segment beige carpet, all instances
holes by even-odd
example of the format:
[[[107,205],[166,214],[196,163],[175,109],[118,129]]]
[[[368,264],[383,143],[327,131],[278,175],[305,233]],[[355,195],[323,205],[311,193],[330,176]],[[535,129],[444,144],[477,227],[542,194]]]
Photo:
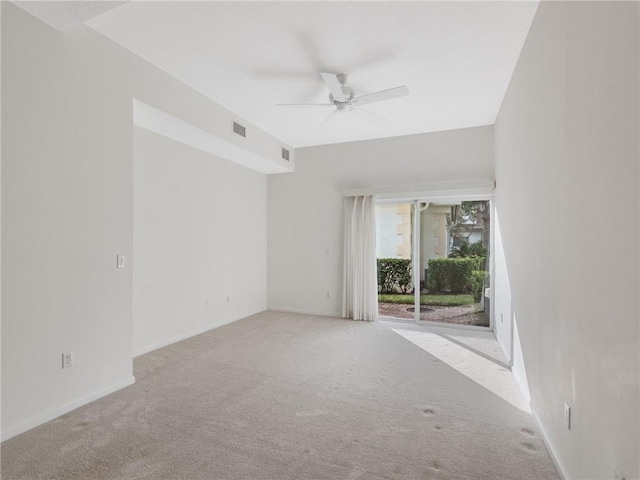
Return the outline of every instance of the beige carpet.
[[[2,479],[378,479],[542,479],[559,478],[530,415],[473,378],[482,362],[489,376],[511,377],[483,348],[465,348],[465,336],[424,336],[419,327],[360,322],[299,315],[264,312],[135,359],[136,384],[79,409],[2,444]],[[468,357],[463,359],[447,346],[462,348]],[[477,358],[479,363],[471,369],[469,358]],[[427,351],[430,347],[439,350],[433,355]]]

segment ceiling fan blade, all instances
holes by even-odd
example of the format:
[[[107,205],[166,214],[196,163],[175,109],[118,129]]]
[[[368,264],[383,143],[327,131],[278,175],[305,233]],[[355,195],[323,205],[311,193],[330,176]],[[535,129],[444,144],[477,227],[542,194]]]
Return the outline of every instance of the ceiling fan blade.
[[[381,52],[377,52],[359,59],[358,61],[350,63],[350,70],[352,73],[359,72],[369,69],[376,66],[378,64],[384,63],[392,60],[395,56],[394,52],[390,50]]]
[[[409,89],[405,86],[400,86],[389,89],[373,93],[360,96],[353,99],[353,103],[358,106],[386,100],[392,99],[409,95]]]
[[[338,112],[338,110],[334,110],[328,115],[318,127],[316,130],[317,133],[323,126],[324,126],[332,119],[333,119]]]
[[[296,107],[314,107],[323,106],[321,107],[330,106],[335,106],[334,104],[330,103],[294,103],[292,104],[277,104],[277,106]]]
[[[246,73],[252,77],[258,77],[273,80],[283,80],[281,79],[304,81],[313,81],[317,80],[317,73],[313,71],[309,71],[288,69],[264,68],[256,68],[246,72]]]
[[[344,94],[340,83],[337,77],[337,75],[328,73],[320,73],[321,76],[324,82],[330,91],[334,99],[340,102],[346,101],[347,99]]]
[[[366,118],[376,124],[380,125],[389,124],[390,120],[369,110],[362,108],[358,108],[353,110],[358,113],[362,118]]]

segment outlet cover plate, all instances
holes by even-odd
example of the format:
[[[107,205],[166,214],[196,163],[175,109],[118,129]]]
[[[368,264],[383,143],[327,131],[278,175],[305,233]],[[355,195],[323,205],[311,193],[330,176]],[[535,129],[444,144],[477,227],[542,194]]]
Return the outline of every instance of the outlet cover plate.
[[[65,352],[67,353],[62,353],[62,368],[64,369],[69,368],[73,366],[73,352]]]

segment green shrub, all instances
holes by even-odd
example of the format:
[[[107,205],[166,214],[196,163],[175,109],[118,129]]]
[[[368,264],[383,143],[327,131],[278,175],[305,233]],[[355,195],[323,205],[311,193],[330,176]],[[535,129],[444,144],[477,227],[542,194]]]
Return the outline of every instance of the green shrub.
[[[474,265],[474,270],[483,270],[485,269],[486,257],[471,257],[471,259],[475,262]]]
[[[382,258],[377,260],[378,292],[387,294],[400,292],[401,293],[409,293],[411,290],[412,279],[411,274],[411,259]]]
[[[472,291],[475,303],[479,303],[481,301],[483,294],[483,290],[486,274],[485,270],[474,270],[472,273]]]
[[[472,293],[473,281],[472,272],[483,268],[484,262],[484,258],[480,257],[468,257],[466,258],[448,258],[430,259],[428,263],[427,280],[427,288],[430,293]]]

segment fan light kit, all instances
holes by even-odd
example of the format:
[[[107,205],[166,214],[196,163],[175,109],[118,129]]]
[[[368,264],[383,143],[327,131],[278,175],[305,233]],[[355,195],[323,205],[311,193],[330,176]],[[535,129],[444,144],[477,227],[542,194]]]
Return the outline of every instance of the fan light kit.
[[[320,73],[322,78],[329,91],[329,103],[309,103],[279,104],[279,106],[298,107],[336,107],[321,124],[318,128],[319,129],[326,124],[328,120],[338,113],[345,113],[354,111],[364,105],[405,96],[409,94],[407,86],[400,86],[365,95],[355,96],[353,90],[345,85],[346,81],[346,74]],[[373,115],[375,115],[371,112],[367,112]]]

